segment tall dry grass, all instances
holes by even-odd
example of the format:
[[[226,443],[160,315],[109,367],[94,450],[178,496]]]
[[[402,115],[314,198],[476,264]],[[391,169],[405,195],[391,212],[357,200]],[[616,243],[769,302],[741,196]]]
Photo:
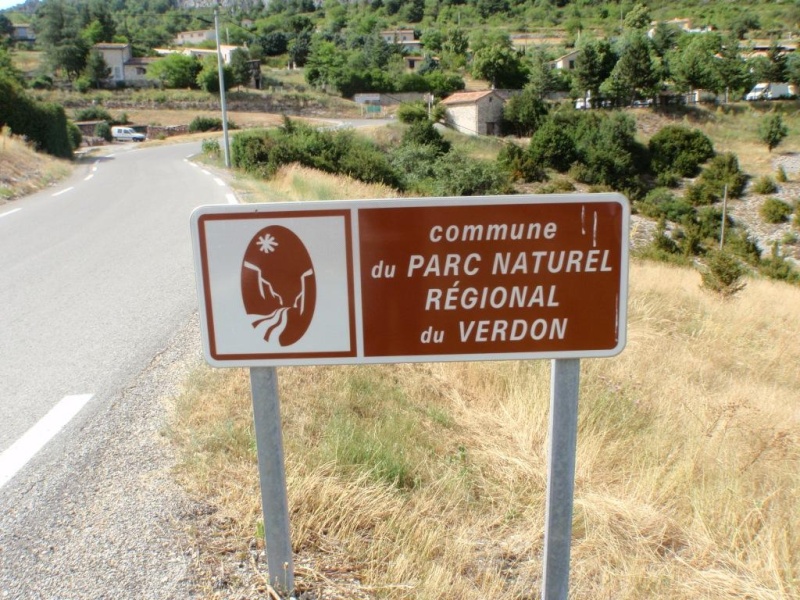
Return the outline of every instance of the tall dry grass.
[[[19,197],[39,190],[66,176],[70,172],[72,167],[68,161],[57,159],[45,154],[38,153],[20,137],[12,135],[8,128],[3,127],[0,133],[0,204],[7,200]]]
[[[792,599],[800,596],[800,418],[800,289],[756,280],[730,302],[702,292],[698,273],[662,265],[634,263],[631,274],[628,348],[615,359],[583,360],[575,496],[571,599]],[[293,541],[298,589],[325,593],[328,598],[522,599],[539,597],[546,477],[546,445],[549,393],[549,362],[509,362],[289,368],[279,369]],[[216,597],[214,578],[231,558],[245,562],[259,527],[260,509],[247,372],[200,368],[180,398],[172,435],[184,452],[180,473],[187,486],[211,507],[203,532],[207,597]],[[265,566],[252,564],[227,584],[245,589]]]

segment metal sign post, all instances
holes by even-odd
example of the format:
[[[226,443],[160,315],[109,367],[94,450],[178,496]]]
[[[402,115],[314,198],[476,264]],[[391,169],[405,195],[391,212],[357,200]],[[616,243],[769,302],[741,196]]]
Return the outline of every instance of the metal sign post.
[[[577,415],[579,392],[580,359],[562,359],[552,361],[547,490],[545,524],[542,600],[566,600],[568,595],[570,556],[577,429]]]
[[[294,589],[292,549],[290,540],[288,508],[281,423],[276,369],[271,367],[250,368],[251,390],[253,405],[266,549],[270,584],[281,593],[291,593]]]

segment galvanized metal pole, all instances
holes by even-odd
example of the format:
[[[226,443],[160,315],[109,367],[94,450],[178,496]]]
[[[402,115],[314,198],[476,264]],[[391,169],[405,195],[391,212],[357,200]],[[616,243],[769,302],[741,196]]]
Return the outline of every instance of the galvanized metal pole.
[[[722,251],[724,247],[725,234],[725,230],[727,215],[727,204],[728,188],[728,184],[725,184],[724,189],[723,205],[722,216],[721,231],[720,242],[720,251]]]
[[[292,549],[290,538],[287,493],[276,368],[272,367],[250,368],[251,390],[253,404],[264,526],[269,578],[270,584],[281,593],[291,594],[294,588]]]
[[[579,393],[580,359],[559,359],[552,362],[547,491],[545,525],[542,596],[543,600],[567,600],[569,585],[569,576],[576,447],[577,443],[577,414]]]
[[[217,51],[218,73],[222,119],[224,156],[226,169],[231,167],[230,152],[228,130],[225,87],[223,61],[220,45],[218,7],[215,7],[214,12],[215,34]]]

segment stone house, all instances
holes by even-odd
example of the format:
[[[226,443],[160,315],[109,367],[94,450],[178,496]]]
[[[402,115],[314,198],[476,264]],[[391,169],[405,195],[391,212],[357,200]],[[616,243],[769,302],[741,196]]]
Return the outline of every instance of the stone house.
[[[145,86],[152,84],[146,77],[147,67],[154,59],[133,57],[131,45],[126,43],[101,43],[93,45],[93,49],[101,53],[106,64],[111,70],[109,82],[115,85],[136,86]]]
[[[470,135],[500,135],[505,100],[503,96],[495,90],[487,90],[475,92],[461,92],[455,93],[440,102],[445,106],[445,115],[447,125],[460,132]]]

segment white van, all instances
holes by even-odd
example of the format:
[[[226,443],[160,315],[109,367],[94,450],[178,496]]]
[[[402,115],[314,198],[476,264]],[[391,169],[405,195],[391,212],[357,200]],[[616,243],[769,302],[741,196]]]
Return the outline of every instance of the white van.
[[[115,127],[117,126],[111,128],[112,137],[114,141],[133,141],[138,142],[143,141],[147,138],[145,135],[137,132],[133,129],[129,127]]]

